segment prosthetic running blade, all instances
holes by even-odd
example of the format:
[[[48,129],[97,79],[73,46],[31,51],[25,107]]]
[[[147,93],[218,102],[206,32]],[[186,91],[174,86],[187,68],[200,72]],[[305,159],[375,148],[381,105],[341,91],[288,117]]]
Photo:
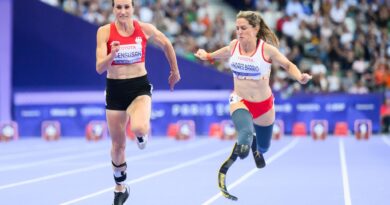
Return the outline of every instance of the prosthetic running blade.
[[[234,163],[236,160],[238,156],[237,143],[235,143],[232,151],[228,159],[224,162],[219,170],[218,177],[218,182],[219,188],[222,193],[224,197],[230,199],[234,201],[237,201],[238,199],[236,196],[232,195],[227,191],[226,184],[226,175],[229,169]],[[256,150],[256,145],[257,147],[256,139],[256,135],[254,135],[254,136],[251,147],[253,155],[255,158]],[[257,163],[256,164],[258,168],[260,168]]]
[[[225,197],[234,201],[237,201],[238,199],[237,197],[232,195],[227,191],[226,184],[226,174],[228,170],[236,160],[238,156],[237,152],[236,151],[237,143],[235,143],[232,151],[228,159],[224,162],[219,170],[218,177],[218,182],[219,188],[223,195]]]

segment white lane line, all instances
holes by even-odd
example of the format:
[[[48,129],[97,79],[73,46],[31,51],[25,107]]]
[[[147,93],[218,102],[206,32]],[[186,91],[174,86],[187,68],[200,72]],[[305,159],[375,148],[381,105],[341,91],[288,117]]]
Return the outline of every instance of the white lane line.
[[[79,137],[70,136],[62,139],[58,141],[47,141],[42,139],[41,137],[35,136],[27,137],[29,136],[22,136],[24,137],[8,143],[3,147],[0,143],[0,148],[4,148],[0,150],[0,153],[2,156],[8,154],[15,154],[35,151],[48,150],[48,151],[52,150],[61,149],[65,147],[79,147],[81,143],[86,145],[99,144],[108,144],[109,138],[105,139],[101,141],[91,143],[87,142],[85,138],[79,136]]]
[[[81,153],[79,153],[72,155],[61,157],[54,158],[46,160],[41,160],[28,163],[19,164],[1,167],[0,170],[0,172],[10,171],[14,170],[23,169],[30,167],[38,166],[41,165],[46,164],[55,163],[63,161],[92,157],[96,156],[103,155],[107,154],[107,151],[95,151],[95,152],[79,154]]]
[[[111,166],[111,163],[107,162],[103,162],[105,163],[94,164],[96,165],[81,168],[67,171],[51,175],[31,179],[4,185],[0,185],[0,190],[11,188],[23,185],[40,182],[69,175],[90,171],[102,168]],[[131,157],[126,160],[127,162],[131,162],[135,161],[154,157],[168,154],[190,149],[195,148],[202,145],[211,143],[207,140],[203,140],[190,144],[188,144],[184,146],[179,146],[175,148],[169,148],[137,156]]]
[[[110,147],[111,141],[108,139],[104,141],[94,142],[87,142],[84,138],[74,142],[69,143],[64,140],[63,145],[57,146],[63,142],[58,142],[59,144],[53,144],[57,147],[50,147],[50,142],[40,142],[43,143],[48,143],[44,146],[43,146],[36,150],[29,150],[25,149],[19,152],[9,153],[0,155],[0,160],[10,160],[23,158],[30,157],[38,155],[46,155],[49,153],[51,154],[49,155],[69,152],[73,153],[88,152],[96,150],[106,149]],[[151,139],[153,140],[151,144],[154,147],[162,145],[160,144],[165,144],[165,140],[155,140]],[[26,144],[22,146],[30,146]]]
[[[344,141],[341,139],[339,139],[339,147],[340,159],[342,175],[343,187],[344,193],[344,197],[345,205],[351,205],[351,201],[349,185],[349,180],[347,168],[346,158],[344,145]]]
[[[48,153],[53,154],[57,154],[65,152],[71,152],[75,153],[84,152],[88,152],[91,150],[100,150],[106,147],[110,147],[111,141],[108,139],[104,139],[103,141],[93,142],[87,142],[83,137],[82,139],[69,141],[68,142],[66,138],[62,141],[54,142],[45,142],[40,139],[36,139],[42,143],[38,146],[32,146],[35,148],[32,150],[28,150],[31,146],[28,141],[23,143],[18,144],[17,146],[23,146],[28,148],[14,152],[10,152],[0,153],[0,160],[10,160],[29,157],[42,155],[46,155],[46,158]],[[165,144],[166,140],[164,139],[153,139],[151,144],[153,147],[157,146],[161,146],[161,144]],[[34,142],[29,141],[33,144]]]
[[[0,160],[12,160],[22,158],[37,156],[42,155],[47,155],[45,156],[46,158],[48,153],[52,154],[56,154],[70,152],[77,153],[81,151],[96,150],[103,147],[103,146],[95,147],[83,147],[81,148],[74,145],[71,145],[71,147],[59,148],[60,147],[52,148],[52,150],[49,150],[49,147],[44,147],[40,150],[26,151],[22,151],[18,153],[10,153],[3,155],[0,156]],[[104,146],[109,146],[110,145],[105,144]]]
[[[231,151],[231,150],[230,146],[229,148],[225,148],[209,154],[204,155],[201,157],[182,163],[178,165],[174,166],[155,172],[149,174],[144,176],[130,181],[129,184],[130,185],[140,182],[171,172],[190,166],[194,165],[196,164],[207,160],[227,153]],[[104,189],[72,200],[65,202],[64,202],[59,205],[67,205],[76,203],[103,194],[107,192],[113,191],[114,187],[111,187]]]
[[[389,137],[381,136],[383,137],[381,137],[384,142],[389,146],[390,146],[390,141]]]
[[[267,160],[266,161],[267,164],[270,164],[278,158],[280,157],[290,150],[295,147],[298,142],[299,138],[294,138],[289,144],[275,154],[273,155]],[[258,168],[254,168],[241,177],[237,180],[232,183],[227,189],[230,190],[237,186],[243,182],[259,170]],[[221,194],[223,193],[219,192],[201,204],[204,205],[208,205],[215,201],[223,195]]]
[[[13,165],[6,166],[0,167],[0,172],[10,171],[14,170],[23,169],[30,167],[38,166],[40,165],[54,163],[71,160],[77,159],[81,159],[85,158],[98,156],[103,155],[107,155],[107,151],[105,148],[104,151],[101,149],[98,151],[91,152],[87,153],[83,153],[81,154],[78,152],[74,152],[77,154],[60,157],[44,160],[34,161],[29,163],[25,163]]]

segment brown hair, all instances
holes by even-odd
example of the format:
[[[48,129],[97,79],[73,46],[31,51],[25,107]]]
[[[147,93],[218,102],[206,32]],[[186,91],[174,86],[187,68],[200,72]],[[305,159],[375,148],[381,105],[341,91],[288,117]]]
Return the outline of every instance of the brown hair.
[[[261,39],[268,43],[269,43],[277,47],[279,46],[279,41],[277,37],[274,32],[270,29],[261,16],[259,12],[251,11],[241,11],[237,14],[236,18],[242,18],[246,19],[249,23],[250,25],[254,27],[259,26],[259,30],[257,34],[257,39]]]
[[[112,0],[112,7],[114,7],[115,3],[114,1],[116,0]],[[132,1],[132,5],[134,8],[134,0],[130,0]]]

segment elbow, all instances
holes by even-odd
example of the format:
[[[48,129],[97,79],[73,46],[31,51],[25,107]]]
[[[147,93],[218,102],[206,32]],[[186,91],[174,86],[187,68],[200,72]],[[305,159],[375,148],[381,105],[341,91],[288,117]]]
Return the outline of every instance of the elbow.
[[[164,50],[166,52],[170,50],[171,47],[173,50],[173,47],[169,40],[167,38],[166,40],[162,42],[160,46],[162,50]]]
[[[169,50],[169,45],[165,43],[161,45],[161,49],[167,54]]]

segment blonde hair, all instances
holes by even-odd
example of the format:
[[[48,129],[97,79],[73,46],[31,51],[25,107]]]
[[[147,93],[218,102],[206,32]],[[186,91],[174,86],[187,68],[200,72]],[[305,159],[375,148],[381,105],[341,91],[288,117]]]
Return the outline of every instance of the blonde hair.
[[[250,25],[254,27],[259,26],[259,30],[257,34],[257,39],[261,39],[268,43],[269,43],[277,47],[279,46],[279,42],[278,38],[272,30],[270,29],[261,16],[259,12],[251,11],[241,11],[237,14],[236,19],[242,18],[246,19],[249,23]]]

